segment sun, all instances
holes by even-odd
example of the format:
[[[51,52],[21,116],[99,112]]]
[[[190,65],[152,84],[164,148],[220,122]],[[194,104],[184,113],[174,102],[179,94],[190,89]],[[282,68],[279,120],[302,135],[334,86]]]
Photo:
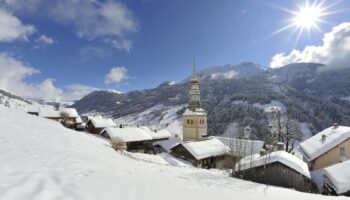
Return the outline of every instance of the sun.
[[[318,23],[322,22],[321,21],[321,18],[323,15],[324,14],[322,9],[320,7],[316,7],[316,6],[311,7],[307,5],[307,6],[299,8],[299,11],[298,11],[294,13],[293,24],[298,28],[305,29],[305,28],[309,29],[314,28],[318,28]]]
[[[288,20],[284,20],[285,26],[273,32],[271,36],[278,34],[287,30],[291,29],[291,35],[296,34],[295,44],[297,44],[304,32],[308,33],[310,39],[312,31],[317,31],[323,33],[321,26],[323,24],[330,24],[326,21],[325,17],[336,13],[343,12],[342,10],[336,10],[332,9],[341,1],[330,1],[333,3],[326,5],[326,0],[314,0],[312,3],[311,0],[304,0],[303,4],[296,5],[294,10],[290,8],[283,7],[276,5],[271,6],[288,13],[292,16]]]

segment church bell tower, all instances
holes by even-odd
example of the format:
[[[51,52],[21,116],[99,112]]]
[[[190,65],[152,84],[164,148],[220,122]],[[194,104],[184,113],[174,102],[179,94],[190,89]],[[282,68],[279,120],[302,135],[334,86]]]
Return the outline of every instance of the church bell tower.
[[[191,87],[189,93],[189,102],[188,107],[183,115],[183,140],[186,141],[195,141],[202,140],[206,138],[207,138],[207,113],[202,109],[201,104],[199,84],[199,80],[196,74],[196,67],[194,59],[193,61],[193,70],[191,80]]]

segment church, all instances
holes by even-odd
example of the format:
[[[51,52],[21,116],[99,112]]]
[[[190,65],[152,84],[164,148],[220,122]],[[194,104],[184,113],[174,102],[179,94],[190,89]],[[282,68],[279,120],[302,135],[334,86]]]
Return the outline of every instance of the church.
[[[193,71],[191,79],[191,88],[189,92],[189,103],[188,107],[184,113],[183,116],[183,140],[186,141],[197,141],[202,140],[207,138],[207,131],[208,127],[207,120],[207,114],[204,110],[201,105],[200,93],[199,84],[199,80],[196,74],[196,70],[195,61],[193,61]]]

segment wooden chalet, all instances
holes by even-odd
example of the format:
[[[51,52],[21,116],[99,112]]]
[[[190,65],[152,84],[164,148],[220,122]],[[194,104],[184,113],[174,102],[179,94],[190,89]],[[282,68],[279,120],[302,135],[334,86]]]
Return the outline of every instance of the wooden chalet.
[[[176,145],[170,149],[172,155],[179,158],[186,160],[190,162],[195,166],[205,168],[215,168],[218,161],[222,160],[229,151],[228,147],[223,144],[222,142],[215,138],[212,138],[200,141],[186,142],[182,142]]]
[[[152,137],[144,130],[140,128],[136,127],[127,127],[121,128],[113,127],[109,127],[104,129],[101,133],[102,136],[111,139],[113,144],[114,148],[118,150],[125,150],[133,152],[140,152],[147,153],[153,150],[152,146],[151,148],[148,142],[152,141]]]
[[[293,188],[299,191],[310,192],[318,192],[317,187],[313,184],[307,164],[295,156],[284,151],[278,151],[262,156],[257,154],[243,158],[240,162],[238,162],[235,168],[234,176],[247,180],[259,183],[289,188]]]
[[[94,117],[90,117],[89,116],[88,121],[86,124],[86,130],[91,133],[96,134],[100,134],[102,130],[108,127],[117,127],[117,125],[112,121],[114,120],[110,119],[102,118],[102,116],[98,116]]]

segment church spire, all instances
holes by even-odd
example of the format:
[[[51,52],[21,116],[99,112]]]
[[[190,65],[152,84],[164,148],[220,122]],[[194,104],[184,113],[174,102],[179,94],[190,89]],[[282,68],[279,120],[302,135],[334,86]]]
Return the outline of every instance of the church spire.
[[[197,74],[196,73],[196,67],[195,58],[193,56],[193,75]]]

